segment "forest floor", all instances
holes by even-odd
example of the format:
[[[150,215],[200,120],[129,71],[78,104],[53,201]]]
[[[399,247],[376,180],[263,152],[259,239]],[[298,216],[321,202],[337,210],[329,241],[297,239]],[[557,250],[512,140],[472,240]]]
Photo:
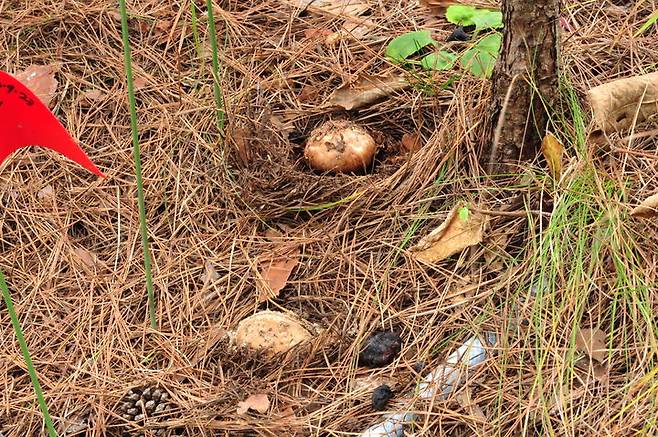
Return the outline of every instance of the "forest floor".
[[[489,120],[490,80],[455,71],[413,73],[387,61],[383,54],[390,39],[413,29],[429,29],[436,40],[445,41],[455,27],[442,16],[410,0],[362,0],[352,12],[362,20],[355,27],[327,1],[279,0],[219,1],[215,8],[226,122],[224,141],[216,124],[205,2],[197,2],[198,44],[194,36],[190,2],[129,1],[129,20],[148,223],[155,286],[157,330],[149,325],[118,2],[66,0],[0,1],[0,69],[13,73],[34,65],[55,65],[58,84],[52,110],[108,178],[100,179],[52,152],[36,147],[15,152],[0,170],[0,258],[52,418],[60,435],[357,436],[388,413],[412,411],[418,417],[405,436],[658,435],[658,295],[655,289],[658,260],[655,220],[630,217],[630,210],[658,188],[656,136],[615,133],[600,147],[586,141],[591,128],[586,91],[609,80],[652,72],[658,64],[658,27],[634,35],[658,7],[656,1],[568,1],[562,6],[561,93],[549,128],[565,146],[563,175],[556,181],[542,162],[524,163],[517,174],[488,180],[480,164]],[[46,436],[45,426],[4,304],[0,316],[0,431],[5,437]],[[313,172],[303,158],[305,140],[314,128],[329,119],[348,119],[365,127],[380,145],[372,168],[362,175],[332,175]],[[230,334],[244,318],[264,309],[284,312],[302,321],[312,340],[273,357],[234,345]],[[453,207],[464,204],[488,218],[481,242],[436,264],[419,261],[410,248],[444,221]],[[448,397],[413,398],[418,382],[468,340],[494,335],[484,359]],[[405,76],[413,86],[391,92],[379,100],[349,111],[327,104],[336,90],[369,75]],[[380,330],[398,331],[403,347],[391,364],[373,369],[358,365],[358,355],[366,338]],[[167,394],[165,410],[144,420],[127,418],[121,409],[130,395],[150,388]],[[264,261],[283,257],[292,272],[280,292],[265,294]],[[384,413],[371,408],[372,387],[386,380],[394,394]],[[655,129],[655,122],[633,127],[636,133]],[[265,397],[269,405],[238,409]],[[409,151],[409,138],[418,138],[419,150]]]

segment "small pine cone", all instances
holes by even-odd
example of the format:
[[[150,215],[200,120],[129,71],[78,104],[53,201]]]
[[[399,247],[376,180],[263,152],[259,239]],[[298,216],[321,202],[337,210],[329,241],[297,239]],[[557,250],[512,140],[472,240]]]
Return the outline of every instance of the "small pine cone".
[[[149,386],[145,388],[133,388],[126,393],[119,404],[118,409],[119,415],[124,419],[131,422],[135,422],[143,424],[146,418],[158,415],[166,411],[168,407],[167,403],[169,396],[167,392],[156,386]],[[159,435],[164,433],[165,429],[160,429],[154,434]]]

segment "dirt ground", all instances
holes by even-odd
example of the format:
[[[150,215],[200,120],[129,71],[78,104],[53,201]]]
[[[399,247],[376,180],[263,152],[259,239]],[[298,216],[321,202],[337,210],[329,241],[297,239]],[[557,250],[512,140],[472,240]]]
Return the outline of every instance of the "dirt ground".
[[[489,120],[490,81],[449,71],[414,76],[385,60],[384,51],[390,39],[412,29],[430,29],[436,40],[445,41],[454,25],[411,0],[364,0],[367,32],[348,32],[340,15],[300,0],[215,2],[226,125],[223,137],[216,126],[205,2],[198,2],[199,45],[194,42],[190,2],[129,1],[128,8],[150,246],[152,252],[158,329],[149,327],[118,2],[61,0],[0,1],[0,70],[14,73],[35,64],[58,66],[54,112],[108,178],[100,179],[50,151],[35,147],[17,152],[0,168],[0,259],[53,420],[60,435],[355,436],[382,419],[383,412],[372,410],[367,379],[390,382],[394,393],[388,413],[407,405],[419,380],[468,339],[491,331],[498,337],[484,361],[448,399],[415,400],[411,405],[419,420],[405,431],[408,436],[593,436],[658,435],[658,296],[655,291],[658,254],[654,219],[630,219],[629,210],[658,187],[656,135],[629,137],[630,132],[615,133],[601,149],[584,141],[591,127],[585,91],[608,80],[652,72],[658,64],[658,33],[655,25],[640,36],[632,36],[658,7],[656,1],[569,1],[563,6],[562,95],[551,129],[566,145],[563,179],[555,183],[541,161],[522,166],[518,175],[488,180],[479,164]],[[302,157],[305,141],[312,129],[329,119],[355,121],[372,133],[380,146],[372,168],[363,175],[329,175],[312,172]],[[4,304],[0,316],[0,431],[5,437],[48,435]],[[483,242],[435,265],[419,262],[409,249],[465,201],[489,216]],[[245,318],[263,309],[286,312],[302,320],[314,338],[274,358],[233,345],[229,333]],[[364,75],[403,74],[414,85],[351,112],[326,105],[334,90]],[[399,331],[403,348],[392,364],[374,370],[357,364],[363,341],[379,330]],[[299,247],[299,261],[280,294],[262,300],[262,259]],[[166,409],[146,420],[126,420],[119,409],[130,393],[148,388],[167,393]],[[589,328],[604,332],[605,356],[591,360],[576,333]],[[266,394],[271,406],[265,411],[237,412],[238,403],[255,394]],[[420,134],[422,148],[411,154],[402,145],[403,134]],[[656,129],[654,122],[635,127],[634,133]]]

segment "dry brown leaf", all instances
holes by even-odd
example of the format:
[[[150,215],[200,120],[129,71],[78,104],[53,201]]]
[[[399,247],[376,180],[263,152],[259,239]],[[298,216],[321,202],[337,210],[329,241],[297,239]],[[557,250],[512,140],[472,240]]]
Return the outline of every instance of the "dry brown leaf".
[[[579,330],[576,336],[576,349],[586,354],[593,359],[600,363],[604,361],[607,356],[606,339],[606,334],[598,328],[596,329],[579,329]]]
[[[319,13],[326,13],[338,17],[352,16],[352,17],[360,15],[367,11],[370,7],[365,1],[361,0],[283,0],[287,3],[302,10]]]
[[[422,138],[418,132],[410,134],[408,133],[404,133],[401,140],[402,147],[404,151],[411,153],[418,151],[422,146]]]
[[[463,390],[459,391],[456,395],[456,399],[460,406],[472,416],[474,416],[486,423],[488,419],[478,404],[471,399],[472,397],[471,391],[468,387]]]
[[[139,90],[147,86],[147,79],[141,76],[139,76],[134,78],[133,82],[133,86],[134,90]]]
[[[619,79],[593,88],[588,91],[590,104],[597,127],[604,132],[614,132],[632,127],[635,123],[639,123],[658,113],[658,72],[645,75]]]
[[[100,101],[105,97],[105,93],[99,90],[88,90],[78,97],[78,101],[81,106],[87,108],[92,106]]]
[[[319,93],[320,92],[318,88],[312,85],[307,84],[302,87],[300,92],[297,97],[298,101],[301,103],[306,103],[310,102],[314,100],[318,97]]]
[[[55,72],[60,68],[53,65],[32,65],[23,71],[15,74],[15,77],[32,91],[46,106],[51,107],[52,100],[56,92],[58,84],[57,80],[55,78]]]
[[[213,282],[218,279],[219,279],[219,275],[215,268],[213,264],[210,260],[206,260],[204,264],[204,272],[202,276],[203,283],[208,284]]]
[[[260,274],[263,280],[263,285],[260,289],[259,302],[264,302],[274,297],[277,297],[282,288],[285,286],[293,270],[299,262],[300,249],[297,245],[294,249],[284,254],[279,255],[275,254],[271,254],[262,258],[260,262]]]
[[[293,409],[292,406],[288,406],[285,408],[281,409],[278,413],[279,416],[283,418],[291,418],[295,417],[295,414]]]
[[[420,260],[432,263],[441,261],[461,251],[482,241],[485,226],[488,220],[487,216],[474,212],[464,205],[459,205],[451,210],[445,221],[428,235],[422,238],[419,242],[412,250],[415,252],[414,256]]]
[[[75,247],[74,252],[86,266],[93,268],[96,264],[97,256],[88,250],[81,247]]]
[[[658,213],[658,193],[650,196],[643,201],[631,211],[631,216],[637,217],[648,218],[655,217]]]
[[[555,179],[559,179],[562,172],[562,156],[564,151],[564,147],[560,141],[553,135],[549,133],[543,138],[541,145],[541,151],[547,162],[552,174]]]
[[[462,4],[484,8],[495,8],[499,6],[496,2],[477,1],[469,0],[419,0],[419,4],[430,9],[433,14],[441,15],[441,16],[445,15],[445,12],[448,7],[455,4]]]
[[[329,99],[328,104],[331,106],[338,106],[348,110],[360,108],[410,86],[404,77],[397,75],[378,76],[366,75],[361,75],[353,84],[345,84],[336,90]]]
[[[248,410],[253,410],[263,414],[267,412],[270,406],[270,402],[267,394],[254,394],[247,397],[244,401],[238,402],[238,406],[236,410],[237,414],[240,415],[246,414]]]

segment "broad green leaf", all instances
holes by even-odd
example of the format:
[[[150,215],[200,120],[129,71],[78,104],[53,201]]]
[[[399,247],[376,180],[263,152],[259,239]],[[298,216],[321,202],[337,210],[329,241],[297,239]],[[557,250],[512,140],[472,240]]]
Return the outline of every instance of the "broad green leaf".
[[[395,38],[390,42],[386,50],[385,56],[396,62],[403,62],[410,56],[429,45],[437,45],[437,42],[431,38],[429,30],[421,30],[406,33]]]
[[[446,13],[446,19],[451,23],[463,26],[467,26],[475,24],[473,21],[473,18],[476,13],[476,9],[474,6],[460,5],[452,5],[447,8]]]
[[[502,14],[500,11],[478,10],[476,14],[473,16],[472,20],[476,27],[476,31],[488,29],[495,29],[503,27]]]
[[[447,70],[451,69],[454,65],[457,59],[456,55],[450,52],[443,50],[429,54],[422,59],[420,65],[426,70]]]
[[[475,76],[487,78],[491,75],[500,49],[502,38],[502,34],[496,33],[484,37],[476,44],[464,52],[460,61],[463,68],[468,70]]]

